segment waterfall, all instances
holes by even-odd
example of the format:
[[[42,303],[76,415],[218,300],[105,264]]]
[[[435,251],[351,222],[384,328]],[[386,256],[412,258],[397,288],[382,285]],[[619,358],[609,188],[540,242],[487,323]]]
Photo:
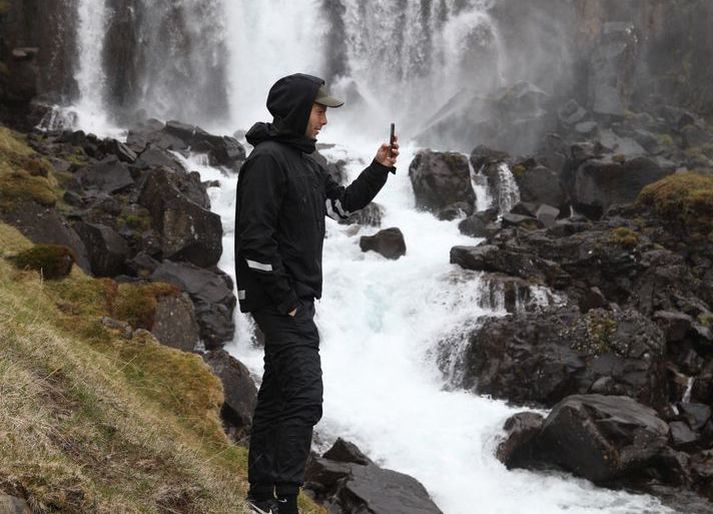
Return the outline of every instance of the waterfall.
[[[81,0],[85,22],[80,23],[81,61],[79,127],[88,128],[116,115],[115,109],[146,109],[146,113],[166,117],[197,116],[183,121],[203,123],[202,116],[224,103],[228,120],[207,116],[204,128],[229,132],[268,117],[264,105],[268,87],[280,76],[300,70],[331,78],[353,107],[330,111],[330,124],[319,141],[336,145],[321,151],[331,160],[348,156],[346,171],[353,180],[387,135],[388,121],[397,120],[403,147],[398,169],[376,200],[385,207],[383,227],[400,227],[406,240],[407,254],[396,262],[359,250],[359,237],[377,229],[345,227],[328,219],[323,265],[324,296],[316,305],[325,383],[324,416],[316,429],[323,446],[341,436],[356,443],[373,459],[388,468],[412,475],[423,483],[445,514],[470,514],[475,510],[513,514],[531,512],[582,514],[598,513],[666,512],[650,497],[600,489],[570,476],[521,470],[510,472],[493,455],[505,419],[523,409],[451,387],[436,363],[439,342],[457,333],[462,337],[451,341],[454,356],[465,349],[462,335],[484,318],[504,315],[504,295],[496,295],[476,276],[448,263],[449,248],[474,242],[459,232],[456,222],[444,222],[413,208],[413,192],[406,170],[417,149],[408,139],[443,103],[464,87],[486,89],[499,80],[503,55],[497,28],[489,14],[490,2],[479,0],[270,0],[156,0],[135,0],[132,17],[137,40],[135,102],[107,107],[106,60],[101,27],[106,27],[107,8],[88,10],[89,0]],[[234,278],[233,258],[235,178],[207,165],[206,161],[192,157],[184,160],[188,168],[221,185],[209,189],[211,204],[222,219],[225,237],[219,266]],[[237,337],[226,348],[259,376],[262,369],[262,350],[255,345],[251,317],[236,312]],[[517,189],[512,187],[497,199],[502,212],[515,205]],[[507,166],[501,170],[501,185],[515,186]],[[535,301],[553,301],[547,292],[534,293]],[[478,206],[486,205],[487,194],[478,194]]]
[[[507,163],[501,162],[497,167],[499,184],[498,193],[498,206],[500,214],[504,214],[509,213],[512,209],[520,200],[520,196],[519,189],[511,170]]]
[[[688,379],[686,388],[682,397],[682,403],[685,404],[690,403],[691,396],[695,380],[695,377],[689,377]]]
[[[490,193],[487,176],[483,172],[484,165],[476,172],[469,157],[467,155],[471,181],[471,185],[475,194],[476,199],[475,204],[475,208],[476,212],[481,212],[490,208],[492,204],[492,197]]]

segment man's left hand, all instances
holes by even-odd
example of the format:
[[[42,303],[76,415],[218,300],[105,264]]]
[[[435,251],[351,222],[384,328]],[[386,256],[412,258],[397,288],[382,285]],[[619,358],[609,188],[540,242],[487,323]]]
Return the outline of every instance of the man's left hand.
[[[391,146],[388,144],[382,144],[378,150],[375,159],[378,162],[382,165],[390,168],[395,166],[397,158],[399,154],[399,150],[398,137],[394,137],[394,142]]]

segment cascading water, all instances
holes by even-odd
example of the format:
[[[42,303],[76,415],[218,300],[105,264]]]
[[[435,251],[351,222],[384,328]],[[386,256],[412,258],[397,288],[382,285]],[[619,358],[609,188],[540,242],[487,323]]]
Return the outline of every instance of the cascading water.
[[[324,417],[316,429],[325,446],[339,436],[352,440],[383,466],[413,475],[425,485],[445,514],[500,513],[658,513],[667,511],[653,498],[595,488],[591,483],[563,474],[508,471],[493,455],[504,420],[518,410],[503,403],[452,388],[437,364],[438,344],[452,334],[476,327],[479,318],[505,314],[499,297],[487,303],[479,275],[467,273],[448,263],[448,250],[456,244],[473,244],[473,240],[458,233],[457,222],[439,221],[430,214],[414,210],[413,191],[405,170],[417,149],[407,143],[409,124],[403,123],[400,168],[376,200],[386,208],[382,226],[398,226],[406,236],[407,256],[392,262],[372,253],[361,253],[355,233],[328,219],[324,263],[325,293],[317,308],[317,323],[321,331],[325,389]],[[346,143],[323,151],[330,159],[347,158],[351,179],[371,158],[386,131],[384,119],[425,120],[439,104],[470,81],[469,59],[503,59],[497,44],[497,31],[487,15],[488,3],[476,0],[405,1],[385,0],[374,2],[344,0],[335,12],[344,31],[341,77],[355,84],[365,111],[330,111],[331,123],[323,133],[324,140]],[[268,118],[263,106],[267,89],[275,78],[294,71],[327,72],[329,48],[323,2],[276,0],[268,5],[258,0],[224,0],[225,43],[229,56],[227,74],[233,128],[247,128],[254,121]],[[222,216],[225,241],[219,266],[233,276],[234,201],[237,180],[197,159],[187,159],[187,167],[201,172],[203,179],[221,183],[209,190],[212,206]],[[263,352],[255,346],[251,319],[236,312],[238,332],[227,348],[260,376]],[[88,109],[78,120],[87,127],[107,114],[97,102],[96,120]],[[81,106],[101,97],[85,88],[92,81],[83,75]],[[163,108],[166,113],[181,112],[182,107],[167,91]],[[98,45],[90,35],[90,24],[80,24],[82,45]],[[552,301],[546,293],[536,292],[533,296],[543,302]],[[83,46],[85,64],[95,54]],[[193,5],[192,1],[182,0],[175,5]]]
[[[498,193],[498,208],[500,213],[503,214],[509,213],[512,209],[520,200],[520,192],[514,177],[510,168],[506,163],[499,163],[497,168],[499,184]]]

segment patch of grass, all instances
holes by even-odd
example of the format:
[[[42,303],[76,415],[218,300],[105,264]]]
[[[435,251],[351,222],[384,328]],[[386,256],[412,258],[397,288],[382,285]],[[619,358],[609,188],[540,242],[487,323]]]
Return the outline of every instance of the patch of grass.
[[[626,227],[619,227],[612,230],[610,234],[610,241],[627,249],[633,249],[638,245],[640,238],[640,234]]]
[[[161,296],[178,296],[181,292],[176,286],[164,283],[149,283],[140,285],[132,284],[121,284],[118,289],[114,312],[118,319],[129,322],[133,329],[141,328],[149,330],[153,327],[155,314],[158,300]]]
[[[218,412],[223,398],[221,384],[198,355],[182,352],[159,344],[148,332],[139,330],[131,340],[118,339],[98,321],[121,303],[125,291],[112,280],[87,277],[76,266],[67,278],[54,282],[43,281],[36,272],[19,270],[0,258],[0,448],[0,490],[26,498],[35,513],[169,513],[222,514],[246,512],[243,501],[246,491],[247,450],[228,441],[222,429]],[[15,253],[33,247],[16,229],[0,223],[0,249]],[[307,499],[301,498],[305,514],[327,514]],[[167,291],[158,285],[158,290],[142,292],[155,295]]]
[[[669,134],[658,134],[657,136],[658,142],[661,146],[670,147],[675,145],[673,137]]]
[[[57,245],[48,245],[40,244],[9,258],[19,269],[32,269],[41,272],[44,278],[49,279],[59,279],[68,275],[76,259],[72,251],[65,246]]]
[[[638,196],[637,203],[641,206],[651,209],[662,218],[672,221],[686,228],[689,233],[696,232],[713,236],[713,177],[696,172],[690,172],[671,175],[644,188]]]
[[[514,176],[518,177],[522,177],[525,173],[527,169],[525,165],[521,164],[515,164],[512,168],[511,170]]]
[[[52,166],[46,159],[37,155],[26,143],[23,137],[4,127],[0,127],[0,209],[11,209],[18,201],[33,200],[41,205],[51,207],[57,202],[59,192],[57,182],[53,175]]]

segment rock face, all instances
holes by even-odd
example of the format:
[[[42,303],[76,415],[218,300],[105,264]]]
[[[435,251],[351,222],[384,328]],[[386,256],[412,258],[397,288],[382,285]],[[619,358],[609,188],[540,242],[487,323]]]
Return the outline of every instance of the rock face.
[[[219,216],[209,211],[192,201],[175,186],[171,176],[174,172],[166,168],[159,168],[150,173],[146,179],[138,198],[138,203],[148,209],[152,220],[152,226],[159,232],[161,239],[161,249],[165,258],[187,261],[205,267],[216,264],[222,252],[222,224]]]
[[[221,410],[221,415],[228,429],[228,433],[236,440],[247,433],[252,423],[252,418],[257,400],[257,390],[248,370],[241,362],[234,358],[224,350],[210,351],[203,355],[204,360],[222,381],[225,400]]]
[[[110,227],[100,224],[80,223],[75,224],[75,228],[88,250],[92,273],[97,276],[104,277],[112,277],[124,273],[125,262],[129,254],[129,247],[125,239]]]
[[[424,150],[417,153],[409,168],[409,174],[416,198],[417,207],[428,210],[436,211],[456,202],[465,202],[472,205],[475,200],[475,196],[470,183],[470,172],[467,157],[457,153],[441,153]]]
[[[352,444],[339,440],[322,458],[316,457],[311,458],[307,466],[305,477],[305,487],[313,492],[318,500],[325,504],[330,512],[344,514],[368,513],[377,514],[440,514],[438,507],[433,503],[424,487],[412,477],[378,467],[365,456]]]
[[[6,495],[0,495],[0,514],[32,514],[32,512],[27,504],[25,500],[18,498]]]
[[[372,236],[362,236],[360,240],[360,247],[363,252],[371,251],[375,251],[388,259],[395,260],[406,254],[406,247],[402,232],[397,228],[389,228],[380,231]]]

